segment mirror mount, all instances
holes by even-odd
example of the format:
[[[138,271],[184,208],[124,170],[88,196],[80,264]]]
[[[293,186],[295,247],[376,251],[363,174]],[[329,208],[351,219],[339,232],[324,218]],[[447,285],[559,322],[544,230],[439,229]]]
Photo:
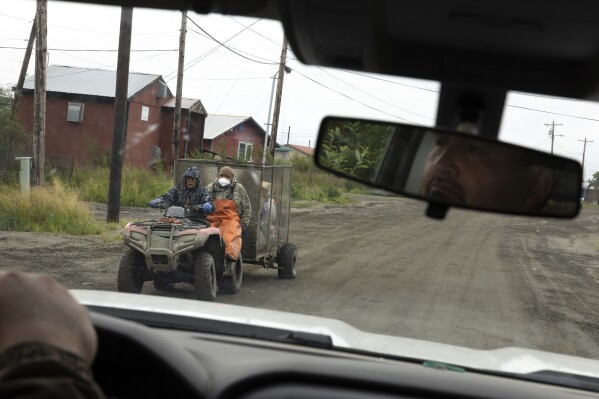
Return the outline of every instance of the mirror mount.
[[[476,125],[476,130],[478,135],[493,139],[498,137],[507,91],[501,90],[468,86],[457,83],[450,83],[442,82],[438,103],[437,116],[435,126],[442,126],[454,131],[460,131],[459,125],[466,122]]]
[[[443,220],[446,216],[447,213],[449,209],[449,205],[442,204],[435,202],[428,202],[428,205],[426,211],[426,216],[433,219],[439,220]]]

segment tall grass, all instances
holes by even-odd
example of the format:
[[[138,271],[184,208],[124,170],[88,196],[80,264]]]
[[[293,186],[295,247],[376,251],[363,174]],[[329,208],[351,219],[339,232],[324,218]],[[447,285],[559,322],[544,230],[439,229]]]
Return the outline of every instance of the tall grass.
[[[171,177],[166,173],[162,171],[152,171],[140,168],[129,166],[124,166],[123,171],[121,189],[121,206],[145,206],[149,200],[157,197],[163,194],[170,189],[173,185]],[[75,168],[71,182],[71,185],[79,190],[82,198],[87,201],[106,203],[108,199],[109,179],[109,167],[105,166],[93,167]]]
[[[77,192],[67,187],[56,178],[51,183],[45,186],[31,188],[29,199],[22,195],[19,188],[8,186],[0,186],[0,229],[7,230],[66,233],[75,235],[90,234],[100,234],[103,230],[102,225],[94,219],[92,211],[79,199]]]
[[[296,201],[309,200],[313,200],[326,203],[345,203],[349,201],[340,194],[345,192],[364,193],[367,191],[364,186],[347,179],[337,177],[316,167],[312,159],[296,157],[289,162],[277,162],[280,163],[288,163],[293,164],[292,199]]]

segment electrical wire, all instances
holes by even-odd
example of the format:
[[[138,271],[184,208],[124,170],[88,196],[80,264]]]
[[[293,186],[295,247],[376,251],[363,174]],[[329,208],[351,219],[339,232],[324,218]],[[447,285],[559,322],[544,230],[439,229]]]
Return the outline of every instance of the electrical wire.
[[[432,118],[413,112],[395,105],[391,103],[376,97],[345,81],[337,77],[323,68],[318,66],[317,68],[345,84],[374,99],[388,105],[400,110],[429,120],[432,120]]]
[[[303,74],[296,69],[292,70],[301,76],[323,87],[344,97],[348,99],[364,106],[371,109],[387,115],[395,118],[415,124],[420,126],[424,126],[423,124],[392,114],[388,113],[377,108],[362,102],[351,97],[345,94],[331,88]]]
[[[590,118],[586,117],[579,116],[560,113],[549,111],[540,110],[526,107],[519,106],[508,104],[506,104],[506,106],[514,108],[527,110],[530,111],[538,112],[561,116],[590,121],[599,122],[599,119]]]
[[[424,91],[436,93],[440,92],[437,90],[424,88],[407,84],[393,81],[361,73],[347,70],[341,69],[341,71],[350,74],[352,74],[364,77],[382,81],[398,85],[412,88]]]
[[[267,40],[275,45],[279,48],[283,47],[282,46],[282,43],[278,43],[262,34],[250,28],[248,28],[249,30]],[[246,27],[247,26],[238,21],[230,15],[226,15],[235,22],[242,26]]]
[[[204,59],[216,51],[222,46],[220,45],[215,46],[209,50],[193,60],[184,65],[184,72],[196,65]],[[260,20],[257,20],[252,24],[238,32],[234,35],[225,40],[224,43],[228,42],[242,33],[247,29]],[[172,76],[171,78],[166,81],[167,83],[176,77],[177,72],[178,74],[178,68],[176,70],[166,75],[165,74],[165,78]]]
[[[205,30],[196,23],[191,17],[187,16],[187,19],[192,22],[195,26],[207,35],[213,40],[219,44],[226,49],[236,54],[241,57],[253,62],[263,64],[272,65],[276,65],[279,63],[273,62],[265,62],[250,58],[243,55],[235,51],[228,47],[223,43],[218,40],[211,35]]]

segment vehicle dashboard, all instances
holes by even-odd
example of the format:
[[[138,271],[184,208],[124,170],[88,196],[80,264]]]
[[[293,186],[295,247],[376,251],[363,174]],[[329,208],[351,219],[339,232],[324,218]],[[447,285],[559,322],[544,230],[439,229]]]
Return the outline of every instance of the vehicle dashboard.
[[[109,398],[156,398],[161,397],[184,398],[235,398],[244,399],[267,398],[354,398],[361,397],[384,398],[508,398],[525,397],[564,398],[599,397],[599,393],[540,383],[513,379],[448,367],[425,367],[421,361],[410,362],[325,349],[216,334],[151,327],[99,313],[95,308],[92,317],[99,339],[99,351],[93,367],[94,376]]]

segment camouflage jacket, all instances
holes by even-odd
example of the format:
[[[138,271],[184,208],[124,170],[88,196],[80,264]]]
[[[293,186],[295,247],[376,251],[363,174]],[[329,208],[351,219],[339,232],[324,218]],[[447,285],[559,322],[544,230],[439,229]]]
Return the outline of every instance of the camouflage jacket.
[[[201,205],[209,201],[213,205],[209,192],[203,187],[187,188],[181,185],[179,185],[171,189],[165,194],[160,197],[167,207],[174,206],[180,206],[186,208],[188,208],[194,205]],[[204,217],[204,213],[200,210],[190,209],[189,217]]]
[[[238,182],[234,180],[229,186],[223,187],[217,182],[210,184],[206,187],[207,192],[209,193],[212,200],[219,199],[231,199],[235,201],[242,226],[248,228],[252,211],[249,197],[244,187]]]

